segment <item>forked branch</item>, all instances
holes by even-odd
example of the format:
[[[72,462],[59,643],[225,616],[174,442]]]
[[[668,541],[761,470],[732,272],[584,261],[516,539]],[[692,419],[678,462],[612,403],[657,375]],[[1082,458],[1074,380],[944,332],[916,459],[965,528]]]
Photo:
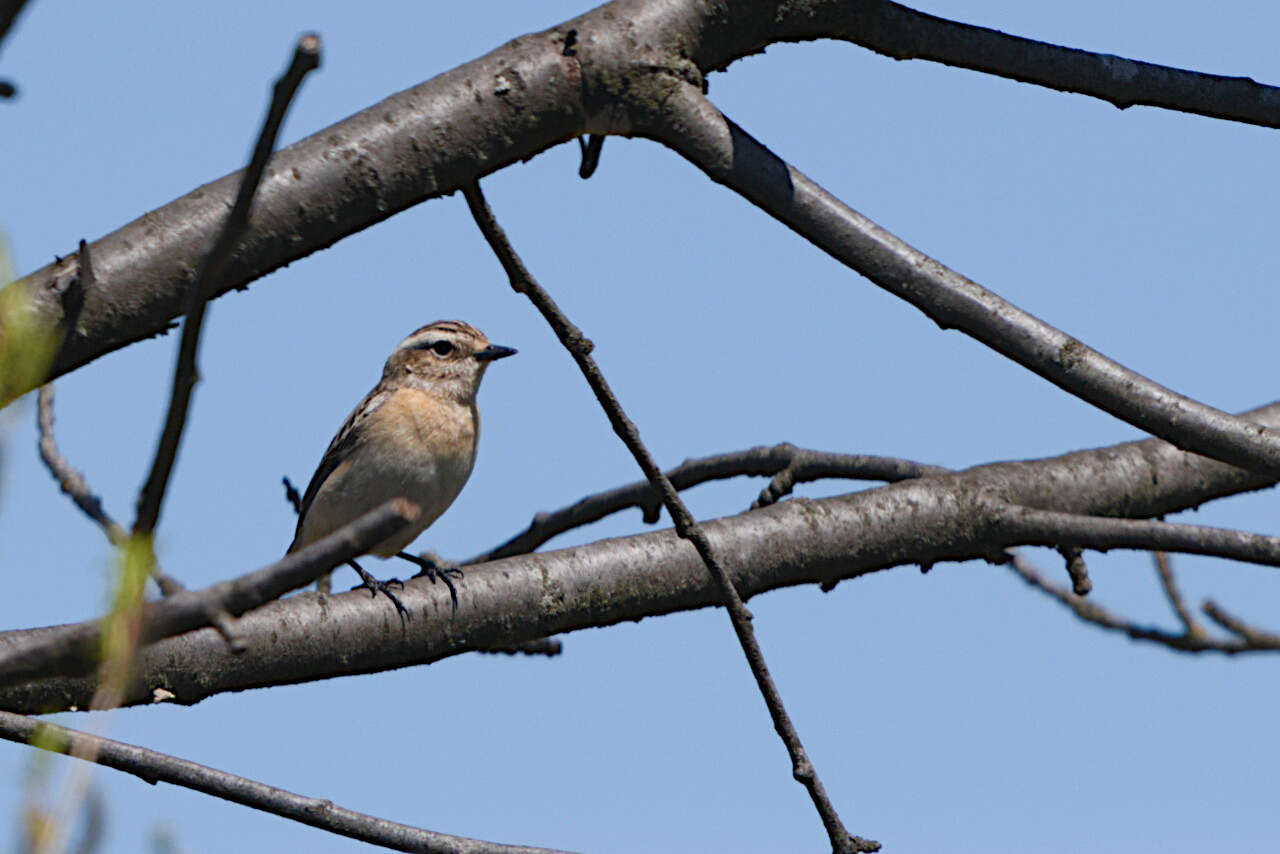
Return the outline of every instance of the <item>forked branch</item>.
[[[844,204],[721,114],[694,85],[680,84],[669,91],[662,112],[633,117],[642,122],[638,130],[681,154],[713,180],[733,190],[854,271],[921,310],[943,328],[956,328],[1079,398],[1178,447],[1262,473],[1280,476],[1280,433],[1183,396],[1127,368],[1019,308],[912,247]]]
[[[758,499],[752,507],[773,503],[798,483],[832,478],[894,482],[946,472],[944,468],[891,457],[825,452],[799,448],[787,443],[687,460],[666,472],[666,476],[677,490],[684,490],[707,482],[741,476],[770,476],[772,484],[764,490],[770,500]],[[645,523],[653,524],[658,521],[663,500],[652,484],[646,480],[587,496],[563,508],[537,514],[527,529],[488,551],[467,560],[463,564],[474,564],[531,552],[555,537],[573,529],[593,523],[615,513],[632,508],[641,508]],[[785,490],[777,484],[784,475],[787,483]]]
[[[1106,630],[1123,634],[1134,640],[1154,643],[1178,652],[1197,653],[1214,652],[1229,655],[1257,652],[1272,652],[1280,650],[1280,635],[1257,629],[1229,616],[1223,621],[1223,613],[1211,602],[1205,605],[1206,612],[1237,637],[1229,639],[1216,638],[1198,627],[1183,621],[1184,631],[1177,633],[1140,623],[1106,608],[1092,598],[1086,599],[1051,581],[1023,555],[1015,553],[1009,556],[1007,566],[1029,585],[1059,602],[1082,621]]]
[[[897,58],[920,57],[1124,104],[1141,103],[1273,126],[1280,120],[1280,90],[1245,79],[1197,73],[1039,42],[930,16],[884,0],[818,0],[803,3],[751,0],[722,5],[695,0],[617,0],[547,30],[517,39],[475,60],[382,101],[277,153],[278,179],[268,178],[255,206],[264,213],[248,229],[217,290],[237,288],[421,201],[446,195],[483,176],[585,134],[628,132],[626,93],[647,92],[662,106],[655,82],[706,75],[778,42],[840,37]],[[185,312],[190,270],[198,266],[214,234],[193,233],[191,222],[220,222],[237,176],[229,176],[150,213],[92,245],[108,279],[87,296],[85,311],[56,358],[55,376],[128,343],[163,332],[169,321]],[[51,329],[64,327],[65,313],[53,295],[69,272],[67,264],[53,264],[23,279],[22,288],[51,297],[37,305],[40,323]],[[331,158],[335,146],[359,155],[340,165]],[[496,81],[519,78],[522,85],[494,94]],[[440,145],[420,145],[426,136],[440,140]]]
[[[723,597],[694,550],[668,530],[603,540],[578,547],[501,560],[470,568],[465,585],[468,607],[451,620],[431,619],[449,613],[449,596],[423,579],[406,583],[402,601],[423,618],[396,630],[397,643],[387,644],[388,611],[358,593],[324,597],[306,593],[267,605],[242,616],[236,625],[249,646],[243,655],[232,655],[213,632],[190,632],[143,649],[124,699],[127,704],[151,703],[156,687],[167,690],[171,702],[190,704],[218,693],[424,664],[469,651],[486,650],[560,633],[678,611],[723,605]],[[734,583],[744,597],[792,585],[816,583],[828,588],[845,579],[899,565],[1002,558],[1003,550],[1023,542],[1054,543],[1070,531],[1057,520],[1045,528],[1001,528],[1001,518],[1023,507],[1053,507],[1090,525],[1101,516],[1153,517],[1177,512],[1222,497],[1272,485],[1272,480],[1196,455],[1180,452],[1161,440],[1146,440],[1040,460],[1000,463],[912,480],[825,499],[797,499],[759,510],[701,523],[719,553],[734,555]],[[27,712],[84,707],[97,687],[93,677],[56,677],[0,689],[0,709]],[[46,638],[82,631],[80,625],[0,632],[0,653]],[[1280,403],[1247,413],[1263,423],[1280,423]],[[1006,506],[993,508],[982,496],[998,496]],[[1149,538],[1131,542],[1149,549],[1157,540]],[[1169,525],[1173,536],[1184,536],[1184,526]],[[1116,545],[1080,538],[1081,544]]]
[[[812,16],[807,29],[801,9],[792,14],[793,26],[808,38],[827,36],[846,40],[895,59],[922,59],[1100,99],[1122,109],[1145,105],[1275,128],[1280,126],[1280,90],[1245,77],[1232,77],[1181,69],[1049,43],[930,15],[887,0],[821,3],[813,15],[811,3],[802,8]]]

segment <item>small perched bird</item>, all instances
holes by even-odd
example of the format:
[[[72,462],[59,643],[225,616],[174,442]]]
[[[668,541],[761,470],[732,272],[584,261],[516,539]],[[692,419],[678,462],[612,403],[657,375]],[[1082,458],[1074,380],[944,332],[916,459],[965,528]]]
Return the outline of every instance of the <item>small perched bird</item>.
[[[301,500],[295,537],[287,552],[294,552],[331,533],[392,498],[405,497],[420,506],[421,514],[405,529],[368,550],[379,557],[399,556],[418,565],[433,582],[439,577],[448,585],[456,609],[456,592],[450,577],[461,577],[461,570],[440,568],[433,562],[402,551],[450,506],[466,482],[474,465],[479,425],[475,394],[490,362],[515,354],[514,348],[490,344],[485,335],[465,322],[447,320],[434,322],[413,332],[396,347],[385,364],[381,380],[350,414],[329,445]],[[407,612],[388,586],[400,580],[379,581],[353,561],[349,562],[373,596],[382,591],[405,617]]]

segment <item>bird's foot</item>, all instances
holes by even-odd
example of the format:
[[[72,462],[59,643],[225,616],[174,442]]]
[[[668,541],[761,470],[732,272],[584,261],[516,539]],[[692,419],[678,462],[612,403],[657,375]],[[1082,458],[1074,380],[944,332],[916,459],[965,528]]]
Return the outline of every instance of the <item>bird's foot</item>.
[[[458,566],[446,564],[432,556],[418,556],[405,552],[399,552],[397,556],[414,564],[420,568],[419,572],[412,577],[416,578],[425,576],[434,584],[438,579],[444,583],[450,592],[452,611],[456,614],[458,599],[457,591],[454,581],[464,578],[464,573]]]
[[[410,614],[397,596],[390,591],[393,586],[403,590],[404,584],[399,578],[392,578],[384,581],[377,579],[361,567],[354,561],[350,561],[349,565],[360,575],[362,582],[351,589],[368,589],[374,598],[381,591],[394,605],[403,623],[410,618]]]

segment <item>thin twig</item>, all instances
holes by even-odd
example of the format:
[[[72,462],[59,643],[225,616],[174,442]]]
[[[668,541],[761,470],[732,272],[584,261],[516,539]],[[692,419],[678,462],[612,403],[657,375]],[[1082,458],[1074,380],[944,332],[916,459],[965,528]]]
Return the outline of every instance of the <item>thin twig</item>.
[[[790,494],[796,485],[797,479],[797,469],[795,465],[790,464],[775,474],[767,485],[759,494],[753,502],[750,509],[759,509],[773,504]]]
[[[1081,549],[1068,546],[1062,546],[1057,549],[1064,559],[1067,573],[1072,583],[1073,592],[1078,596],[1085,596],[1091,591],[1092,585]]]
[[[579,171],[579,177],[585,180],[591,178],[598,167],[605,138],[603,135],[591,134],[586,141],[579,137],[579,143],[581,159]]]
[[[945,468],[897,458],[824,452],[798,448],[789,442],[688,460],[665,472],[675,489],[682,491],[706,482],[741,476],[770,476],[790,470],[793,483],[832,478],[894,482],[948,472]],[[661,497],[650,482],[646,480],[587,496],[572,504],[554,511],[538,513],[525,530],[488,551],[464,561],[463,565],[480,563],[533,551],[556,536],[630,508],[642,509],[644,523],[656,524],[662,506]]]
[[[18,16],[22,11],[28,0],[0,0],[0,42],[2,42],[8,34],[13,24]]]
[[[285,498],[294,511],[295,515],[301,516],[302,502],[301,495],[288,476],[282,476],[282,482],[285,492]],[[332,573],[325,573],[316,580],[315,587],[317,592],[327,594],[331,593],[332,581]]]
[[[835,852],[878,851],[879,843],[851,835],[841,821],[803,747],[769,671],[751,625],[752,618],[701,528],[695,523],[671,482],[663,473],[639,438],[638,430],[628,418],[590,354],[594,345],[573,325],[525,267],[490,210],[477,182],[463,187],[463,192],[475,221],[506,272],[514,290],[527,296],[551,327],[579,367],[613,427],[655,489],[659,490],[679,536],[691,542],[723,594],[725,607],[774,724],[791,757],[793,776],[805,787],[814,802]]]
[[[1238,530],[1167,522],[1159,520],[1114,518],[1036,509],[1003,504],[991,504],[992,533],[1002,546],[1033,545],[1084,548],[1102,551],[1119,548],[1176,552],[1217,557],[1268,566],[1280,566],[1280,538]]]
[[[683,85],[665,96],[663,115],[643,115],[634,132],[653,138],[682,155],[716,182],[729,187],[845,265],[887,291],[917,307],[944,329],[956,328],[1073,395],[1176,446],[1253,471],[1280,475],[1280,433],[1183,396],[1125,367],[934,260],[850,208],[722,115],[695,86]]]
[[[1139,624],[1103,607],[1094,599],[1076,596],[1068,589],[1055,584],[1037,570],[1031,562],[1019,554],[1013,553],[1006,565],[1032,587],[1052,597],[1071,611],[1082,621],[1110,631],[1122,633],[1134,640],[1151,642],[1179,652],[1194,653],[1213,652],[1231,655],[1280,649],[1280,637],[1276,637],[1277,644],[1256,644],[1248,640],[1220,640],[1203,633],[1186,632],[1179,634]]]
[[[0,44],[4,41],[14,22],[26,4],[29,0],[0,0]],[[6,80],[0,80],[0,99],[13,98],[18,91],[12,83]]]
[[[249,211],[253,196],[261,180],[285,114],[303,78],[319,65],[319,38],[312,33],[299,39],[289,68],[274,86],[273,98],[249,164],[244,172],[234,204],[215,242],[204,258],[192,285],[174,375],[168,412],[149,475],[139,495],[134,533],[146,536],[154,530],[184,428],[192,392],[198,377],[196,359],[209,293],[217,285],[221,271],[248,225]]]
[[[326,799],[307,797],[157,751],[101,737],[0,710],[0,738],[66,755],[92,755],[95,763],[130,774],[150,784],[164,782],[207,794],[347,837],[394,850],[446,854],[564,854],[546,849],[507,845],[448,835],[405,825],[339,807]]]
[[[1238,637],[1249,649],[1280,649],[1280,634],[1264,630],[1250,625],[1224,609],[1210,599],[1203,604],[1202,609],[1207,616],[1220,626]]]
[[[557,638],[542,638],[515,644],[498,646],[477,650],[481,653],[515,655],[519,654],[533,656],[555,657],[561,654],[563,650],[562,642]]]
[[[281,481],[285,491],[285,499],[293,509],[296,515],[301,515],[301,495],[288,476],[284,476]]]
[[[309,583],[324,572],[356,556],[401,529],[420,512],[417,507],[401,498],[384,504],[320,540],[264,568],[200,590],[181,592],[142,607],[141,646],[210,624],[210,614],[222,609],[237,616]],[[71,626],[57,627],[0,650],[0,685],[10,685],[59,673],[75,673],[98,664],[103,620],[93,620]]]
[[[121,546],[127,538],[127,532],[110,517],[103,507],[100,499],[91,489],[83,477],[60,452],[53,434],[54,415],[53,410],[54,389],[52,384],[45,384],[38,391],[37,419],[39,436],[38,447],[42,461],[58,483],[61,491],[68,495],[79,509],[100,527],[112,545]]]
[[[1163,551],[1156,550],[1151,553],[1165,595],[1171,607],[1189,635],[1203,635],[1205,631],[1186,606],[1175,579],[1171,561],[1168,554]]]

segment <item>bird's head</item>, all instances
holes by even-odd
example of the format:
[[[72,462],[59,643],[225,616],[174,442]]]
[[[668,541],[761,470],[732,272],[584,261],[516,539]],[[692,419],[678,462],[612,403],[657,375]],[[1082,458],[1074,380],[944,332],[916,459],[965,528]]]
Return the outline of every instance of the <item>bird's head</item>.
[[[450,397],[462,402],[473,402],[481,379],[490,362],[515,354],[515,349],[490,343],[485,335],[469,324],[454,320],[442,320],[421,327],[403,340],[387,360],[383,374],[386,379],[401,378],[434,393]]]

